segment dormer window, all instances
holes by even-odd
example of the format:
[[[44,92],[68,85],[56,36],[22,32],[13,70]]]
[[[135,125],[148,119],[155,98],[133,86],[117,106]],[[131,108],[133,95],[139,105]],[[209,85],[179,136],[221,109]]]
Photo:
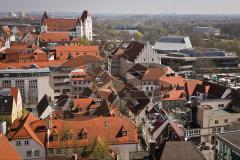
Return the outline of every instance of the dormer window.
[[[127,131],[123,126],[120,131],[121,136],[127,136]]]
[[[51,135],[50,137],[50,141],[54,141],[58,140],[58,135],[56,131],[57,130],[54,130]]]
[[[86,129],[82,129],[80,133],[79,134],[79,139],[87,139],[87,133]]]
[[[64,135],[65,140],[69,140],[73,139],[73,135],[71,131],[68,131],[65,135],[65,137]]]
[[[127,131],[122,131],[122,136],[127,136]]]
[[[52,135],[52,139],[53,141],[58,140],[58,135]]]

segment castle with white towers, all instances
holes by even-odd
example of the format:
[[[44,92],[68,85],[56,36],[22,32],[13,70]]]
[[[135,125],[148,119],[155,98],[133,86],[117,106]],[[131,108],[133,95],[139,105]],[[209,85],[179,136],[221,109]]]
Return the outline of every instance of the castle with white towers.
[[[77,18],[78,19],[72,19],[54,18],[49,18],[46,12],[44,12],[44,13],[41,20],[41,32],[68,32],[69,34],[69,36],[76,37],[80,37],[85,38],[91,41],[92,39],[92,20],[91,16],[88,11],[85,10],[82,14],[82,16]]]

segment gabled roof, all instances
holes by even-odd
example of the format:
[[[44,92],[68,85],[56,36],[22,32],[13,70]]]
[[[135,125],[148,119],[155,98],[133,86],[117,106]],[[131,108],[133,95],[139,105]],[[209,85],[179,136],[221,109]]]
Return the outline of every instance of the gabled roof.
[[[145,45],[142,43],[137,42],[135,41],[131,41],[129,45],[125,50],[122,56],[121,57],[128,60],[132,62],[134,62],[134,61],[137,57],[139,54],[143,49]]]
[[[39,67],[39,68],[43,68],[56,65],[61,65],[67,61],[65,60],[54,60],[50,61],[36,61],[30,62],[32,61],[28,62],[0,62],[0,69],[10,69],[8,68],[17,69],[26,69],[28,67],[32,67],[30,66],[35,65]]]
[[[167,70],[165,69],[167,68],[148,68],[144,74],[142,80],[157,80],[162,76],[164,76]]]
[[[179,76],[163,76],[159,78],[159,80],[164,82],[167,83],[168,83],[174,86],[174,85],[177,86],[177,85],[181,86],[185,86],[186,81],[184,80],[186,79]]]
[[[120,48],[118,48],[112,52],[110,56],[108,57],[112,60],[116,60],[119,59],[124,52],[124,50],[123,49],[119,47]]]
[[[44,147],[45,140],[45,136],[44,134],[44,139],[40,139],[34,131],[35,130],[31,128],[31,124],[36,121],[39,120],[31,113],[29,113],[29,114],[21,118],[15,120],[10,128],[10,130],[7,135],[7,138],[10,140],[12,140],[26,138],[31,138],[37,142],[40,145]]]
[[[91,107],[89,106],[93,103],[94,99],[92,98],[81,98],[77,99],[73,99],[73,102],[74,108],[78,108],[85,109],[89,107]]]
[[[190,97],[191,96],[192,96],[195,90],[197,85],[201,85],[203,82],[199,80],[192,79],[188,79],[186,82],[186,91]]]
[[[21,156],[12,145],[5,136],[1,133],[0,134],[0,159],[3,160],[7,160],[11,159],[16,160],[22,160],[22,157]]]
[[[141,80],[143,78],[145,71],[146,73],[147,68],[142,65],[138,63],[136,64],[131,68],[129,69],[127,73],[128,73]]]
[[[139,113],[149,104],[150,100],[145,94],[144,92],[139,90],[132,85],[131,84],[127,84],[119,93],[120,98],[122,98],[126,103],[126,105],[130,111],[134,114],[138,114]]]
[[[63,65],[71,67],[75,67],[75,68],[85,65],[89,64],[94,63],[100,62],[100,58],[98,56],[88,55],[81,55],[79,56],[74,58],[70,60],[66,61],[66,63],[63,63]]]
[[[39,54],[45,54],[47,53],[42,50],[38,48],[39,49],[37,49],[32,53]]]
[[[168,100],[171,101],[182,100],[186,99],[185,94],[184,96],[185,92],[184,90],[177,90],[173,89],[175,90],[171,90],[165,94],[167,95],[161,99],[163,100],[166,101]]]
[[[49,105],[50,105],[48,96],[45,94],[37,105],[36,108],[37,108],[38,116],[39,117],[42,115]]]
[[[45,42],[49,43],[62,42],[69,42],[70,40],[69,33],[67,32],[42,32],[41,34],[40,32],[39,39],[40,37],[40,42],[44,42],[45,44]]]
[[[94,113],[93,115],[95,116],[99,116],[97,117],[102,116],[110,116],[111,115],[110,112],[111,112],[109,106],[109,105],[106,100],[103,100],[100,105]]]
[[[81,19],[82,21],[86,21],[85,20],[89,15],[90,17],[90,13],[86,10],[84,10],[82,14]]]

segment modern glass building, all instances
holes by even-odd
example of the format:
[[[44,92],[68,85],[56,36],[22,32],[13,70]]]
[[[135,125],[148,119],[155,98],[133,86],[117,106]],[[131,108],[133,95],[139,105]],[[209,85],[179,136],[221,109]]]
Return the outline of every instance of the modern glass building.
[[[236,131],[233,131],[219,134],[215,135],[215,160],[240,160],[240,130]]]

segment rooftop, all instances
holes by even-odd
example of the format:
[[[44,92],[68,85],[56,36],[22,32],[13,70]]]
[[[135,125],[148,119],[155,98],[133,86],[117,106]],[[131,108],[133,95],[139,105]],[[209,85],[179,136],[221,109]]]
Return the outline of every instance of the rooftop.
[[[224,141],[232,146],[238,150],[240,150],[240,138],[239,140],[240,134],[240,130],[236,130],[238,131],[232,131],[224,133],[218,134],[216,136],[217,139],[220,139]]]
[[[196,147],[192,142],[188,141],[174,141],[172,142],[167,142],[164,148],[162,155],[161,160],[205,160],[204,156],[202,154]]]

